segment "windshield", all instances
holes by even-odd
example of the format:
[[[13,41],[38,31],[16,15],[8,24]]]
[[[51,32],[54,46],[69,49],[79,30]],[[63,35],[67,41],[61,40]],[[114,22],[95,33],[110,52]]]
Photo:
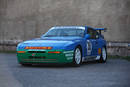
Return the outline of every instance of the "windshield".
[[[66,28],[68,29],[53,29],[47,32],[44,36],[45,37],[63,37],[61,36],[66,37],[76,36],[83,37],[84,33],[84,30],[82,29],[70,29]]]

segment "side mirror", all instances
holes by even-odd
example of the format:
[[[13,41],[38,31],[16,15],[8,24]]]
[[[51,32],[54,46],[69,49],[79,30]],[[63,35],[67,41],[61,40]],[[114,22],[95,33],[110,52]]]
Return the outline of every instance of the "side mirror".
[[[85,39],[89,39],[90,38],[90,34],[86,34],[85,37]]]

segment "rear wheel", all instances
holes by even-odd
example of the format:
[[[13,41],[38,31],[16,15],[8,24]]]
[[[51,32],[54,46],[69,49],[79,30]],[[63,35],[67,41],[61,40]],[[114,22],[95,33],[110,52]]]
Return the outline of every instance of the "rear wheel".
[[[80,47],[77,47],[74,52],[73,63],[75,66],[79,66],[82,62],[82,53]]]
[[[103,47],[102,50],[101,55],[99,61],[101,63],[105,63],[107,60],[107,52],[105,47]]]

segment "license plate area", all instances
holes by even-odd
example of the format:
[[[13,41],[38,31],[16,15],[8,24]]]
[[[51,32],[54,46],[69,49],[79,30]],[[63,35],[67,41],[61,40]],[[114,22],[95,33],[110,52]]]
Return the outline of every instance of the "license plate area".
[[[45,59],[47,57],[43,56],[29,56],[29,59]]]
[[[45,50],[28,50],[27,54],[28,52],[28,58],[31,59],[45,59],[47,55]]]
[[[28,51],[28,53],[47,53],[44,51]]]

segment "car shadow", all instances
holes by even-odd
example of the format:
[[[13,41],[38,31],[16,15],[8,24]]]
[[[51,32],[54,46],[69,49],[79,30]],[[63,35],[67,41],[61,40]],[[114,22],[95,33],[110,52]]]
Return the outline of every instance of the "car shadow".
[[[25,68],[29,68],[27,67],[32,68],[76,68],[84,66],[86,66],[94,64],[98,64],[98,62],[96,61],[86,61],[88,62],[84,62],[79,66],[74,66],[74,65],[70,63],[64,64],[49,64],[51,63],[47,64],[35,64],[27,66],[24,66],[20,65],[20,67]],[[99,62],[99,64],[100,64],[100,63]]]

